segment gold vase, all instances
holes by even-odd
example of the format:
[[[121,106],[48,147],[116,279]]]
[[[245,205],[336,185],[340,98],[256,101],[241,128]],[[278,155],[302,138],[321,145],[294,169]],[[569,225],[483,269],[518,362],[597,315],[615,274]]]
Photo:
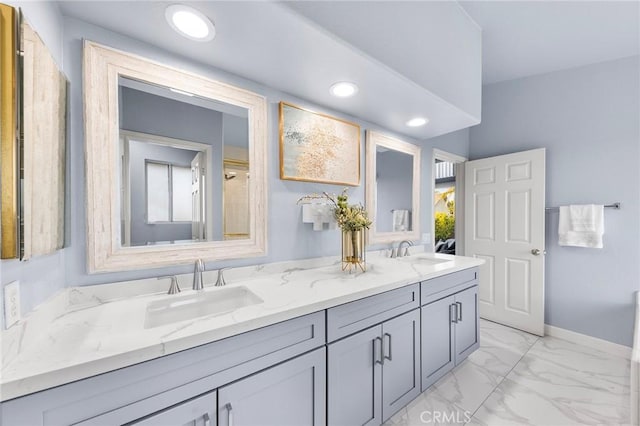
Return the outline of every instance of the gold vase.
[[[351,272],[360,268],[361,272],[366,272],[365,249],[365,229],[354,231],[342,230],[342,270]]]

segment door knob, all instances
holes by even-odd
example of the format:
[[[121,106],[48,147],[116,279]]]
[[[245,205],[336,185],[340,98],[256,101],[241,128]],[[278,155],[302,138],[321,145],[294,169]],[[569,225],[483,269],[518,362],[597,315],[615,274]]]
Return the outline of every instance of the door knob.
[[[536,256],[539,256],[541,254],[546,254],[546,251],[542,251],[539,249],[532,249],[530,253]]]

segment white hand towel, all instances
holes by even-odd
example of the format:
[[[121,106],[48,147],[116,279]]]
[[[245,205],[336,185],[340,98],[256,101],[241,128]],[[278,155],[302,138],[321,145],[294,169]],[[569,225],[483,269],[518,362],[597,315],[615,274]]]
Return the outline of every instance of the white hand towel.
[[[393,210],[393,232],[400,232],[408,230],[409,216],[409,210]]]
[[[596,232],[595,218],[596,219],[595,205],[590,204],[588,205],[569,205],[569,214],[571,230],[579,232]]]
[[[561,206],[559,214],[559,225],[558,229],[559,241],[559,245],[592,248],[603,248],[604,220],[604,205],[589,205],[587,206]],[[572,215],[574,211],[577,213],[574,220]]]

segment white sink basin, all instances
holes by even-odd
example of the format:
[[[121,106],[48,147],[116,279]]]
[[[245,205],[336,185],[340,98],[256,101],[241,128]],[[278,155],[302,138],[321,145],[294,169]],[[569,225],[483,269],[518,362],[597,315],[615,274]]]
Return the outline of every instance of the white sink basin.
[[[144,328],[151,328],[182,321],[207,316],[216,316],[225,314],[246,306],[263,303],[263,300],[244,286],[215,289],[184,295],[171,296],[164,299],[151,302],[147,305]]]
[[[409,256],[397,258],[398,260],[411,263],[416,263],[428,265],[435,265],[445,263],[453,261],[449,259],[442,259],[428,256],[420,255],[412,255],[414,256]]]

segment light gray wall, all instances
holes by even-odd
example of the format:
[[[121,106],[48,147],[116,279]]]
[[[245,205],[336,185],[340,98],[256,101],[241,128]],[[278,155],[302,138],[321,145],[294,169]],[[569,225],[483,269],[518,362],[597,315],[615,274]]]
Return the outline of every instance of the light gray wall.
[[[328,255],[338,256],[340,251],[339,231],[314,232],[310,224],[303,224],[301,220],[301,207],[295,203],[303,195],[325,191],[336,193],[342,192],[343,186],[279,180],[278,101],[286,101],[358,123],[362,126],[360,170],[364,171],[364,128],[390,133],[379,126],[319,107],[308,101],[296,98],[233,75],[180,58],[146,44],[71,18],[65,18],[65,60],[68,65],[67,71],[72,83],[70,92],[71,100],[71,191],[72,195],[71,206],[72,223],[71,230],[71,244],[66,265],[69,286],[95,284],[172,274],[193,272],[192,266],[180,266],[149,270],[89,275],[86,271],[86,262],[84,140],[82,125],[82,75],[81,71],[82,39],[84,38],[149,58],[153,60],[239,86],[263,95],[267,98],[269,132],[267,153],[268,157],[268,256],[242,260],[206,263],[207,270],[222,266],[236,266]],[[362,173],[360,186],[349,190],[350,198],[353,202],[364,202],[364,173]],[[431,147],[432,142],[425,143],[401,136],[394,135],[408,142]],[[423,206],[424,215],[430,214]]]
[[[546,214],[546,305],[545,320],[548,324],[629,346],[632,344],[633,292],[640,289],[640,172],[640,83],[639,56],[629,58],[485,86],[483,94],[483,123],[471,129],[470,157],[474,159],[542,147],[547,148],[546,189],[546,205],[551,206],[585,203],[607,203],[621,201],[622,210],[605,210],[604,250],[561,247],[557,244],[558,213]]]
[[[383,152],[376,153],[376,172],[377,196],[376,229],[380,232],[389,232],[393,231],[393,209],[410,211],[410,219],[411,221],[412,208],[413,158],[411,155],[395,151],[390,150]]]
[[[68,250],[64,249],[49,255],[35,257],[26,262],[22,262],[15,260],[0,260],[0,288],[15,280],[20,280],[21,308],[23,314],[30,311],[34,307],[65,286],[66,279],[65,268],[65,255]],[[38,1],[21,1],[10,0],[2,2],[11,6],[21,8],[25,17],[33,28],[39,35],[51,53],[58,66],[63,70],[63,19],[57,6],[54,2]],[[0,291],[0,313],[3,309],[2,305],[3,291]],[[0,315],[0,327],[4,328],[4,315]],[[70,233],[65,230],[65,240],[68,245]],[[67,206],[69,199],[69,194],[66,194]],[[68,225],[68,216],[65,221]]]

